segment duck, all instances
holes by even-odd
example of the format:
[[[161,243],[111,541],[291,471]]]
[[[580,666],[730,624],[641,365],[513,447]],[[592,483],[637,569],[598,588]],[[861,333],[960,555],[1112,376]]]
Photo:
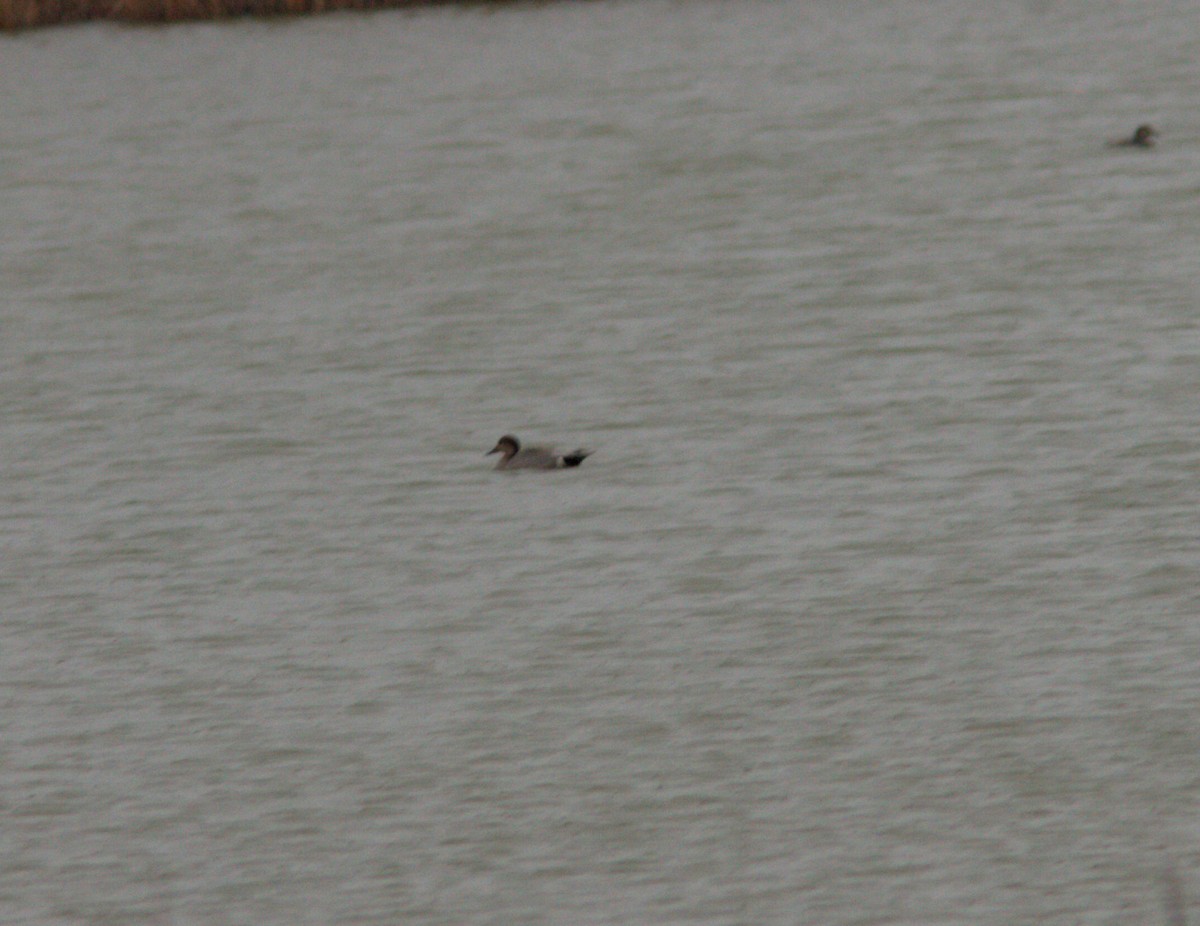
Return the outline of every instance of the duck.
[[[1153,147],[1158,134],[1157,130],[1148,124],[1143,124],[1138,126],[1132,136],[1124,139],[1120,139],[1110,143],[1113,146]]]
[[[526,469],[549,470],[579,466],[587,456],[591,455],[591,451],[581,448],[566,454],[558,454],[551,446],[531,446],[523,447],[517,437],[507,433],[499,439],[495,447],[486,453],[485,457],[499,452],[502,456],[495,467],[496,470],[507,470]]]

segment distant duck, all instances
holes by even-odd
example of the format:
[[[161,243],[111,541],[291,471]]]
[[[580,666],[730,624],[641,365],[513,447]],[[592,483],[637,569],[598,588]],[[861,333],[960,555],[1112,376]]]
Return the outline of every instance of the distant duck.
[[[1158,133],[1150,124],[1143,124],[1138,126],[1132,136],[1111,142],[1110,145],[1115,146],[1138,147],[1148,148],[1154,146]]]
[[[487,455],[498,453],[502,455],[495,468],[499,470],[531,469],[548,470],[579,466],[592,452],[581,448],[564,455],[556,454],[553,447],[541,446],[523,447],[514,435],[504,435]]]

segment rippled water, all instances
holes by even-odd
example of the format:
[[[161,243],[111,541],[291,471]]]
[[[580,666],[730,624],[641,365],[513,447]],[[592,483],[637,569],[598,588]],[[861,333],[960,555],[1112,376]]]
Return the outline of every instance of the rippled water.
[[[151,29],[90,26],[0,37],[0,245],[3,257],[0,620],[0,921],[25,924],[1165,924],[1161,872],[1168,857],[1200,903],[1200,590],[1200,327],[1197,320],[1200,22],[1189,3],[771,3],[693,1],[469,8]],[[482,455],[505,432],[597,451],[579,470],[512,477]],[[1163,132],[1155,151],[1105,147],[1146,120]]]

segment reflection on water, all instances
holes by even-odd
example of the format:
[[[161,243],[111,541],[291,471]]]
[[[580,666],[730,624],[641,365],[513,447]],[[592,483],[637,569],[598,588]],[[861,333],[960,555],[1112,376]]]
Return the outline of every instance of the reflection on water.
[[[1196,868],[1197,477],[1194,179],[1199,148],[1186,120],[1200,52],[1182,5],[1067,4],[983,10],[947,2],[836,9],[819,5],[594,3],[145,29],[86,27],[5,40],[2,150],[4,559],[0,568],[5,909],[17,923],[1078,923],[1163,922],[1163,852],[1181,872],[1164,919],[1181,923]],[[507,478],[483,454],[502,433],[596,451],[580,469]],[[1105,144],[1150,119],[1163,133],[1153,151]]]

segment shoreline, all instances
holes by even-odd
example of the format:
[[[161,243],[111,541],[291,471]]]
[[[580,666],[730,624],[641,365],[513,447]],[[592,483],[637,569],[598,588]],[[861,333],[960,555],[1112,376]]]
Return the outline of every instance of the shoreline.
[[[367,0],[0,0],[0,32],[9,33],[52,26],[98,21],[132,24],[162,24],[252,17],[263,18],[310,15],[355,10],[411,9],[449,5],[488,6],[507,5],[511,0]]]

